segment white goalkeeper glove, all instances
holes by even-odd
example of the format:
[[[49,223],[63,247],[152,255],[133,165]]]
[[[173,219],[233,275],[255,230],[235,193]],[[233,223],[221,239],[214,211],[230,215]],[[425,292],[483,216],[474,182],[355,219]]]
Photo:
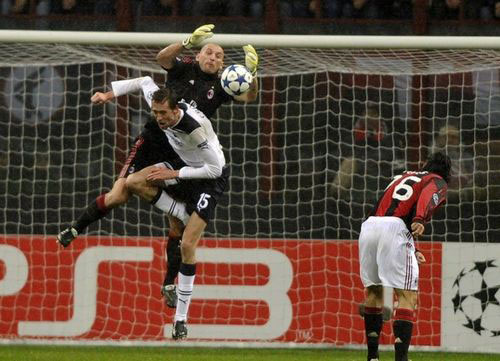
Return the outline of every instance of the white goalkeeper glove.
[[[244,53],[245,51],[245,63],[246,67],[251,73],[254,77],[256,75],[259,59],[258,55],[257,55],[256,51],[252,45],[248,44],[249,45],[243,46]]]
[[[211,24],[207,24],[199,27],[187,38],[182,42],[183,47],[187,49],[191,49],[193,46],[197,46],[198,45],[206,39],[207,39],[213,36],[213,34],[212,30],[214,29],[215,25]]]

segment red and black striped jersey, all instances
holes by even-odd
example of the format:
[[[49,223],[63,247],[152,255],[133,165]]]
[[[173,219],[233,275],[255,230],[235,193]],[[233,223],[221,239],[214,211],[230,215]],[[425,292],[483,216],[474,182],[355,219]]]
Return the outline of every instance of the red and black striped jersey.
[[[440,176],[434,173],[407,171],[394,177],[393,181],[388,185],[372,211],[371,216],[390,216],[402,218],[409,229],[412,222],[417,222],[424,223],[430,220],[435,209],[441,205],[446,200],[447,184]]]
[[[167,80],[165,86],[173,88],[179,97],[185,102],[198,109],[204,113],[209,119],[213,117],[219,107],[224,103],[234,99],[224,91],[221,85],[219,74],[210,74],[206,73],[201,70],[197,61],[193,61],[190,57],[183,57],[182,59],[176,58],[174,65],[168,72]]]

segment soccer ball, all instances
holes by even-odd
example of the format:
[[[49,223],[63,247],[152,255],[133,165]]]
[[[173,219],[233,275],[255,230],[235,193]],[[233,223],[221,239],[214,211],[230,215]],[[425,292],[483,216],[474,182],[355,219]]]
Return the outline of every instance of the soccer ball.
[[[455,292],[455,296],[452,300],[454,308],[454,313],[461,316],[464,322],[463,326],[475,332],[476,334],[494,337],[500,336],[500,327],[497,322],[500,316],[500,268],[494,260],[480,262],[475,262],[473,266],[467,267],[463,269],[454,281],[453,288]]]
[[[237,96],[243,94],[248,91],[253,80],[252,74],[242,65],[234,64],[227,67],[223,72],[221,76],[221,85],[226,93],[232,96]]]

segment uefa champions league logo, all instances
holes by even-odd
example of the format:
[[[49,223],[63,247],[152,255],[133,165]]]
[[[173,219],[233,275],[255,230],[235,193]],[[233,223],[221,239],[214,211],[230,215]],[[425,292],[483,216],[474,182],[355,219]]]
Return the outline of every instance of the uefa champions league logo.
[[[458,317],[464,318],[463,326],[474,331],[477,335],[484,336],[495,337],[500,336],[500,325],[498,321],[500,317],[500,267],[497,260],[486,260],[488,261],[477,262],[462,269],[454,281],[452,288],[455,295],[452,300],[454,309],[454,314]]]
[[[41,122],[50,120],[51,116],[63,106],[65,94],[65,88],[64,83],[56,67],[48,66],[37,67],[35,66],[29,66],[25,67],[13,67],[4,84],[3,89],[3,93],[4,103],[9,105],[9,110],[18,122],[31,125],[35,125]]]

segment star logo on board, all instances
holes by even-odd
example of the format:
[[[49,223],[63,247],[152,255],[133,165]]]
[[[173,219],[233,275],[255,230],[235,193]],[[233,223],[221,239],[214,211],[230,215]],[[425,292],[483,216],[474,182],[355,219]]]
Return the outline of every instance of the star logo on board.
[[[452,286],[455,295],[451,300],[455,314],[463,319],[462,325],[481,336],[497,337],[500,336],[500,330],[497,323],[495,322],[500,314],[500,268],[497,263],[497,260],[485,260],[487,261],[476,262],[463,268],[457,276]]]

